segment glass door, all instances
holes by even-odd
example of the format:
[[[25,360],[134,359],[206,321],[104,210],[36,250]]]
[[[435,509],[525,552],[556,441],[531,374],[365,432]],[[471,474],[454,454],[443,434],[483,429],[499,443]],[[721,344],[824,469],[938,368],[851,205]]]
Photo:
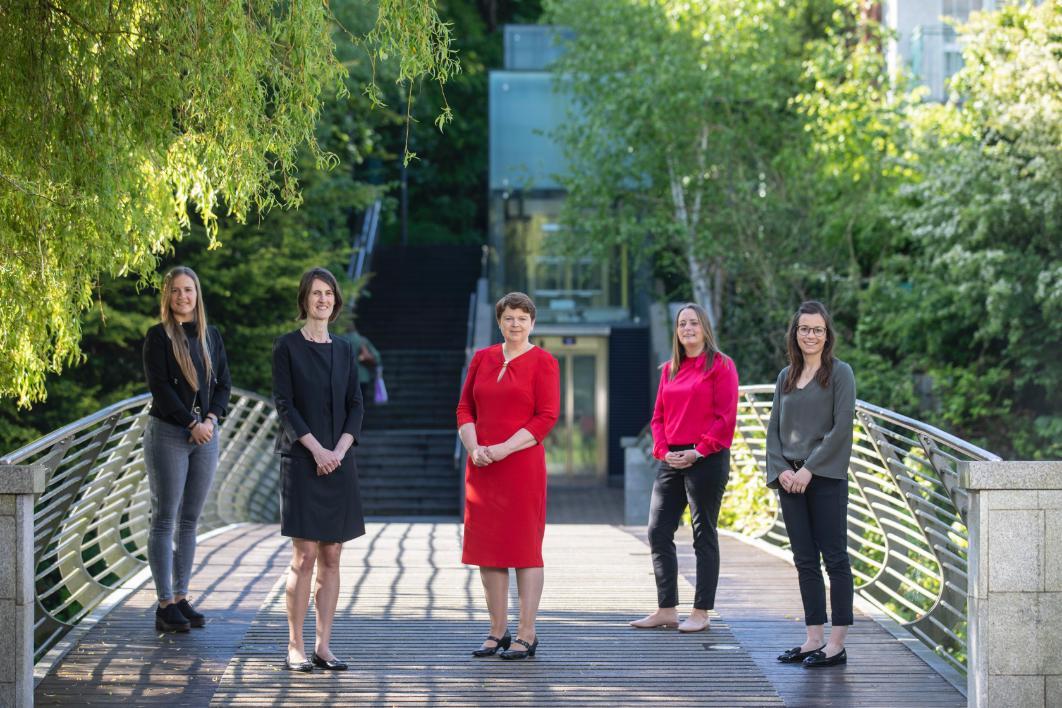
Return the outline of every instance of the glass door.
[[[554,355],[560,364],[561,406],[559,419],[546,441],[547,468],[552,480],[589,481],[603,479],[607,468],[607,339],[599,336],[548,336],[535,338],[536,343]]]

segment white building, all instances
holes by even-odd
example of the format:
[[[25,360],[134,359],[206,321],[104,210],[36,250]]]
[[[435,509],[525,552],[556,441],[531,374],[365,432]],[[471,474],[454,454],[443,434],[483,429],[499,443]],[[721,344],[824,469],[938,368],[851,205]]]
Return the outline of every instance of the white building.
[[[965,22],[973,11],[994,10],[1008,0],[883,0],[882,4],[882,22],[897,33],[897,38],[891,42],[887,53],[890,70],[894,72],[903,67],[920,82],[928,87],[933,100],[942,101],[947,99],[947,81],[962,65],[961,51],[954,28],[944,18]]]

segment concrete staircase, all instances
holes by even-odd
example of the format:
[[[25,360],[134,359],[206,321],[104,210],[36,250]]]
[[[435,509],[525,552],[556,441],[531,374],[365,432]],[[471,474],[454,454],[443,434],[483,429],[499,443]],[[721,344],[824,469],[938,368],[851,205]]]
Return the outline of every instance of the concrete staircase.
[[[459,394],[461,369],[463,365],[469,294],[474,290],[480,267],[480,247],[431,246],[427,247],[386,248],[377,253],[368,295],[358,306],[358,327],[380,350],[390,400],[386,406],[368,405],[357,457],[365,515],[373,516],[458,516],[462,475],[454,469],[453,455],[456,438],[455,410]]]

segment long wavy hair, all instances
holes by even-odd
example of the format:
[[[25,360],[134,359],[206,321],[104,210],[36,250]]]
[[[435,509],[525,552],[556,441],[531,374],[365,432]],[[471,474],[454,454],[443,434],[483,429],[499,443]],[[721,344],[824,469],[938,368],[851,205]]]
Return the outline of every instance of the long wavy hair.
[[[688,309],[693,310],[699,319],[704,335],[704,342],[706,357],[704,371],[709,371],[713,365],[715,356],[719,351],[706,311],[699,305],[695,303],[687,303],[681,306],[676,313],[673,329],[673,350],[670,364],[669,381],[674,380],[681,363],[686,357],[685,349],[679,338],[678,329],[678,322],[682,312]]]
[[[182,275],[189,277],[194,283],[196,294],[195,321],[197,338],[201,351],[207,378],[212,376],[212,363],[207,337],[207,320],[200,282],[195,272],[190,268],[183,266],[176,266],[166,273],[163,283],[160,311],[160,319],[171,344],[175,358],[185,379],[194,391],[199,391],[199,383],[195,368],[191,358],[188,342],[180,322],[175,319],[170,304],[172,283],[175,278]]]
[[[806,301],[800,305],[791,320],[786,339],[789,368],[783,387],[785,393],[791,392],[795,387],[804,369],[804,357],[797,338],[798,321],[802,315],[820,315],[825,322],[826,330],[826,338],[821,355],[820,366],[814,378],[822,387],[828,387],[831,378],[834,359],[833,352],[836,338],[832,318],[823,304],[817,301]]]

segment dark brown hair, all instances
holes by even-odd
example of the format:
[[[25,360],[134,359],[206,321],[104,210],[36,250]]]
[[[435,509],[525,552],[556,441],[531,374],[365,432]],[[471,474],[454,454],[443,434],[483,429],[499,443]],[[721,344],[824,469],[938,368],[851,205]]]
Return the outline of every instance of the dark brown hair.
[[[799,324],[799,320],[802,315],[820,315],[825,322],[826,330],[826,340],[822,350],[820,366],[815,376],[815,380],[823,387],[828,387],[832,373],[835,334],[831,316],[823,304],[817,301],[806,301],[800,305],[791,320],[786,338],[787,354],[789,362],[789,369],[783,387],[783,393],[789,393],[794,389],[804,369],[804,358],[797,339],[797,331]]]
[[[688,309],[693,310],[700,322],[704,336],[704,342],[706,357],[704,371],[709,371],[713,365],[715,356],[719,351],[710,323],[707,313],[704,308],[697,304],[691,302],[683,305],[676,312],[672,336],[673,350],[670,364],[669,381],[674,380],[681,363],[686,357],[685,348],[679,339],[678,330],[678,322],[682,312]]]
[[[536,308],[531,298],[527,295],[521,292],[510,292],[497,301],[495,309],[496,311],[496,320],[500,321],[502,314],[505,309],[519,309],[528,313],[533,321],[536,317]]]
[[[298,294],[298,320],[305,320],[308,316],[307,304],[312,288],[313,280],[319,280],[325,283],[334,291],[334,305],[329,317],[329,322],[334,322],[341,313],[343,300],[336,278],[326,269],[322,267],[315,267],[306,271],[301,278]]]
[[[171,310],[170,291],[174,278],[184,275],[190,278],[194,284],[196,295],[195,321],[197,338],[200,347],[207,379],[213,376],[212,363],[207,335],[207,321],[201,286],[197,275],[192,269],[185,266],[176,266],[166,273],[163,282],[160,309],[160,319],[167,336],[170,340],[175,358],[187,383],[195,391],[199,391],[199,380],[191,356],[186,336],[180,323],[175,319]]]

